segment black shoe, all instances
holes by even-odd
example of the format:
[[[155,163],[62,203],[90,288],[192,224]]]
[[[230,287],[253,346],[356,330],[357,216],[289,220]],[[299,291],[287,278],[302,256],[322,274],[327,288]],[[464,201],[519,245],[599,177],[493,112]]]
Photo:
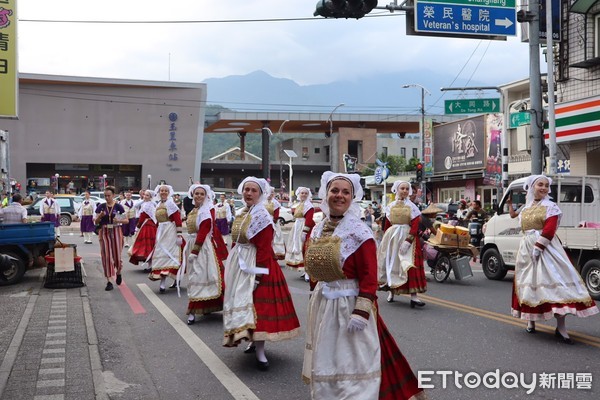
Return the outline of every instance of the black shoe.
[[[117,285],[121,285],[122,281],[122,276],[121,274],[117,274],[116,279],[116,283]]]
[[[149,267],[145,268],[144,267],[143,272],[148,273],[149,273],[153,270]]]
[[[162,294],[166,292],[166,289],[161,287],[160,289],[159,287],[159,293]]]
[[[107,284],[105,288],[105,291],[109,291],[113,290],[113,284],[111,282],[107,282]]]
[[[244,353],[248,354],[255,353],[256,349],[255,345],[253,343],[249,343],[245,350],[244,349]]]
[[[531,334],[535,334],[537,332],[535,327],[527,327],[526,330],[527,333]]]
[[[269,362],[267,361],[262,362],[262,361],[257,360],[257,368],[261,371],[267,371],[269,368]]]
[[[188,319],[187,321],[187,325],[193,325],[195,322],[195,318],[193,319]]]
[[[177,287],[177,283],[175,281],[173,284],[168,287],[172,289]]]
[[[558,328],[556,328],[555,333],[555,337],[560,338],[562,343],[572,345],[576,344],[574,342],[574,341],[569,338],[564,337],[558,330]]]
[[[412,308],[419,307],[423,307],[427,304],[423,302],[419,300],[420,301],[416,301],[412,300],[410,302],[410,307]]]

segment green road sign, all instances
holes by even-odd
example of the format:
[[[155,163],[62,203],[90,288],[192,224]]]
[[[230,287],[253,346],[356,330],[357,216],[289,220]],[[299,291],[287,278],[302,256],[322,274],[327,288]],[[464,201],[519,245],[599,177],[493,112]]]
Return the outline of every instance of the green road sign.
[[[516,113],[510,113],[509,124],[509,128],[511,129],[519,127],[519,126],[528,125],[531,123],[531,114],[528,112],[518,112]]]
[[[500,112],[500,98],[491,98],[489,99],[471,99],[449,100],[445,100],[445,114],[468,114],[491,113],[495,113]]]

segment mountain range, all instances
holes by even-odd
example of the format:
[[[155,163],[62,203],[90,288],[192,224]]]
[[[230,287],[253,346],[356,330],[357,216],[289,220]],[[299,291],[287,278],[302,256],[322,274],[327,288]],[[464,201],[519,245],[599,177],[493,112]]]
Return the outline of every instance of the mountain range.
[[[454,81],[453,77],[425,70],[415,71],[404,71],[400,74],[381,74],[354,81],[339,81],[326,84],[308,85],[301,85],[289,79],[277,78],[259,70],[245,75],[234,75],[221,78],[210,78],[202,81],[207,84],[208,95],[208,104],[219,105],[236,111],[263,112],[314,112],[329,113],[337,104],[344,103],[344,107],[336,112],[341,113],[364,113],[409,114],[420,113],[421,101],[421,89],[417,87],[403,88],[403,85],[419,84],[432,94],[424,96],[426,113],[441,115],[444,111],[443,97],[449,99],[457,98],[461,91],[451,93],[439,91],[443,87],[459,87],[492,86],[501,84],[506,82],[467,82],[458,80]]]

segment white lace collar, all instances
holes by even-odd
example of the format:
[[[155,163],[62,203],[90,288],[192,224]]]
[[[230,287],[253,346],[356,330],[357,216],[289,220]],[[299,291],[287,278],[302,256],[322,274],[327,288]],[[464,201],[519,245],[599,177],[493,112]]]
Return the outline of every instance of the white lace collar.
[[[546,219],[555,216],[559,215],[559,224],[561,215],[562,217],[562,212],[556,203],[544,197],[539,203],[535,204],[528,204],[523,208],[519,214],[519,221],[521,221],[521,217],[522,213],[525,209],[533,207],[542,206],[546,207]]]
[[[361,219],[353,214],[347,213],[336,227],[332,235],[341,238],[341,246],[340,250],[341,260],[341,265],[343,266],[346,259],[349,257],[366,241],[373,238],[373,232]],[[315,226],[311,234],[311,238],[319,238],[328,219],[325,219]]]
[[[212,205],[204,205],[199,208],[196,220],[196,226],[199,227],[202,222],[207,219],[209,219],[212,221],[212,215],[210,211],[213,208]],[[211,232],[212,230],[212,223],[211,224]]]
[[[251,215],[251,221],[249,225],[246,234],[246,238],[250,239],[267,227],[269,225],[273,226],[272,218],[262,202],[251,207],[247,214],[243,217],[246,218]]]
[[[145,201],[141,204],[140,211],[141,212],[143,212],[147,214],[154,223],[157,223],[155,212],[155,208],[156,208],[155,204],[151,201]]]
[[[164,204],[167,210],[168,215],[170,216],[176,212],[180,211],[178,207],[172,199],[172,198],[169,197],[163,204]],[[160,201],[159,204],[160,206]]]
[[[312,203],[308,198],[303,204],[303,215],[307,215],[305,214],[310,210],[314,208],[313,204]]]

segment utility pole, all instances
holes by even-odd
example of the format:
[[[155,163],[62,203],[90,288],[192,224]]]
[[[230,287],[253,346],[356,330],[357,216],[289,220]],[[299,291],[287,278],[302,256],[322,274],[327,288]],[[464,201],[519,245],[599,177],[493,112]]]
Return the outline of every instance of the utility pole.
[[[542,166],[543,156],[543,117],[541,87],[540,56],[539,25],[539,12],[540,14],[539,0],[528,0],[528,11],[520,11],[517,15],[517,20],[522,23],[527,22],[529,30],[529,47],[530,71],[529,75],[530,85],[530,108],[532,116],[530,125],[531,153],[531,174],[541,174],[543,170]],[[552,30],[547,32],[547,36],[552,36]],[[554,96],[554,93],[549,91],[549,96]]]

